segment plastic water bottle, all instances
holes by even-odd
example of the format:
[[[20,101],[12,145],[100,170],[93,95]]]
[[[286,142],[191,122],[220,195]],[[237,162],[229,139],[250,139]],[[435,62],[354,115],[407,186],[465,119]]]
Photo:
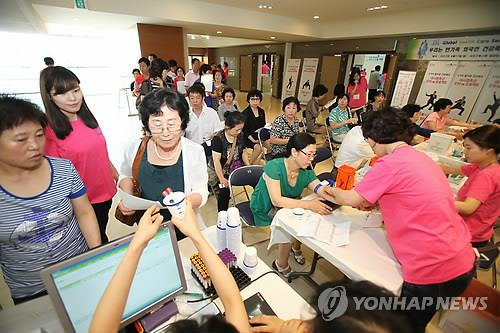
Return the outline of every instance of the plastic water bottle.
[[[217,228],[217,251],[221,251],[227,247],[226,230],[227,224],[227,220],[228,216],[226,211],[221,211],[218,213]]]
[[[242,239],[242,233],[240,216],[239,211],[236,207],[230,207],[227,212],[227,218],[226,239],[227,247],[238,259],[240,256],[240,250]]]

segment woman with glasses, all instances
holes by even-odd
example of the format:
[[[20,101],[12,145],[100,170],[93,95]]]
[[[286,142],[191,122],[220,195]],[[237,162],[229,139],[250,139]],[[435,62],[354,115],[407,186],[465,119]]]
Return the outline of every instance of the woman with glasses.
[[[40,74],[40,91],[48,120],[48,125],[45,129],[46,140],[45,155],[67,159],[72,162],[82,179],[88,191],[88,197],[91,203],[98,221],[102,242],[106,243],[108,239],[106,233],[109,212],[112,203],[112,199],[116,192],[116,182],[118,178],[118,173],[112,164],[109,158],[105,139],[97,121],[87,105],[80,87],[80,81],[74,73],[62,66],[46,67]]]
[[[331,213],[331,208],[320,199],[332,200],[324,190],[312,169],[309,168],[316,155],[317,150],[314,138],[307,133],[300,133],[292,136],[288,141],[286,147],[285,157],[277,158],[266,163],[263,175],[259,181],[251,197],[250,205],[256,226],[269,226],[277,208],[302,208],[311,210],[322,215]],[[289,253],[293,250],[294,258],[300,265],[305,263],[300,247],[300,243],[296,241],[292,243],[279,244],[278,258],[273,263],[273,268],[286,277],[290,274],[291,269],[288,263]],[[306,187],[313,191],[320,197],[312,200],[300,200],[300,195]]]
[[[197,208],[201,207],[206,203],[208,195],[207,185],[208,181],[206,159],[202,146],[191,141],[182,136],[189,120],[189,107],[184,97],[167,89],[161,89],[150,94],[145,97],[140,109],[140,117],[147,136],[144,140],[137,140],[126,150],[119,174],[123,177],[119,183],[120,188],[126,192],[133,194],[132,171],[134,160],[141,144],[146,145],[139,164],[137,181],[142,191],[142,197],[146,199],[161,202],[163,199],[162,192],[168,186],[174,191],[183,192],[196,210],[197,221],[201,228],[205,227]],[[118,207],[124,215],[130,215],[135,212],[120,202]],[[166,221],[171,219],[170,213],[165,208],[160,211]],[[185,236],[176,229],[177,239],[181,239]]]
[[[216,134],[212,140],[212,156],[208,167],[213,170],[217,177],[219,187],[217,195],[217,201],[218,211],[227,211],[230,198],[230,191],[228,181],[229,174],[240,167],[245,165],[249,165],[248,155],[244,153],[244,147],[243,138],[241,134],[244,125],[245,119],[244,115],[239,112],[227,112],[225,116],[225,129]]]
[[[257,160],[261,153],[261,149],[258,138],[258,130],[263,129],[266,124],[265,111],[259,106],[263,98],[262,93],[258,90],[251,90],[247,95],[247,101],[249,104],[247,108],[241,112],[246,116],[245,125],[243,130],[245,147],[253,150],[250,160],[250,164],[252,164]],[[265,130],[261,130],[261,139],[265,147],[270,148],[268,143],[269,137],[269,131]]]

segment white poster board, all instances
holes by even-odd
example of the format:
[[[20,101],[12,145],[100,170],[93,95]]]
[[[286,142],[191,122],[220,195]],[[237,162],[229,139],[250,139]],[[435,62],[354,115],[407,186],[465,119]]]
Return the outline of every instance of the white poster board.
[[[298,77],[301,61],[301,59],[288,59],[286,62],[286,67],[283,79],[282,95],[281,96],[282,102],[286,98],[290,96],[295,96],[296,89]]]
[[[470,116],[469,120],[476,121],[485,124],[500,118],[500,112],[497,112],[500,105],[500,63],[498,62],[493,64],[488,77],[484,84]]]
[[[450,99],[453,102],[452,109],[449,116],[454,119],[462,121],[466,121],[468,118],[491,69],[492,63],[490,62],[460,62],[456,70],[453,78],[445,97]]]
[[[445,97],[454,75],[455,71],[458,66],[458,62],[454,61],[451,62],[447,61],[431,61],[429,64],[422,83],[415,103],[423,107],[421,111],[424,117],[432,111],[433,103],[439,99]],[[435,94],[435,97],[430,95]]]
[[[303,63],[300,81],[299,86],[298,98],[300,103],[303,104],[307,104],[312,97],[312,91],[314,87],[315,80],[317,68],[318,67],[319,59],[317,58],[305,58]]]
[[[392,97],[391,104],[392,107],[401,108],[407,104],[413,85],[416,74],[416,72],[412,71],[399,71],[398,77],[393,95]]]

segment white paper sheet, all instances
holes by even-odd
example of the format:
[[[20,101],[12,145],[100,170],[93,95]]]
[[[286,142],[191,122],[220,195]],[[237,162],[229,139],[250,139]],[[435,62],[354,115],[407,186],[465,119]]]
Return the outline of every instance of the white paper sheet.
[[[343,221],[345,222],[335,224],[334,235],[334,245],[337,246],[341,246],[348,245],[350,241],[350,232],[351,222],[349,221]]]
[[[335,99],[333,99],[329,101],[323,106],[326,108],[328,108],[335,103]]]
[[[123,203],[127,208],[135,210],[143,210],[147,209],[153,205],[157,205],[161,207],[163,207],[163,205],[159,203],[161,202],[149,200],[137,197],[129,194],[118,188],[118,193],[119,197],[123,202]]]
[[[298,236],[305,237],[313,238],[319,241],[330,244],[332,240],[334,232],[334,224],[325,220],[317,215],[309,215],[304,218],[300,225],[300,229],[297,231]]]
[[[210,73],[209,75],[206,74],[201,77],[201,83],[203,83],[205,87],[205,91],[208,92],[212,92],[213,88],[213,77]]]
[[[185,82],[186,81],[177,81],[176,86],[177,84],[177,92],[181,94],[185,94],[186,93]]]

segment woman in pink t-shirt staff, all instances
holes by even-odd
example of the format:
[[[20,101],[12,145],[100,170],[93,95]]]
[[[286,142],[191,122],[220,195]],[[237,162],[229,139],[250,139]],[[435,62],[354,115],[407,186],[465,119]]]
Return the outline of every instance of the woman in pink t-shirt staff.
[[[475,256],[470,243],[470,234],[466,225],[454,207],[453,194],[446,178],[440,168],[427,156],[409,145],[414,135],[414,127],[406,114],[391,108],[387,108],[366,116],[362,125],[363,134],[375,154],[380,157],[363,179],[355,188],[347,191],[336,188],[328,187],[327,191],[337,203],[360,208],[369,208],[378,203],[383,217],[388,239],[396,257],[401,264],[403,283],[401,296],[406,297],[406,302],[412,302],[411,297],[416,297],[422,310],[406,312],[418,332],[424,332],[426,326],[437,310],[436,306],[438,297],[452,297],[460,295],[465,289],[473,277]],[[425,299],[432,299],[432,304],[424,304]]]
[[[349,84],[347,88],[347,92],[349,95],[349,107],[352,109],[363,107],[365,106],[367,102],[366,97],[368,85],[366,78],[361,76],[360,68],[354,67],[351,72],[349,79]]]
[[[45,155],[68,159],[74,164],[88,191],[88,196],[93,208],[99,224],[102,242],[106,243],[108,239],[105,232],[108,220],[108,214],[111,207],[112,198],[116,192],[116,182],[118,178],[118,174],[109,158],[105,139],[97,121],[85,102],[80,86],[80,81],[72,71],[60,66],[44,68],[40,75],[40,91],[49,124],[45,130],[47,142],[45,149]]]
[[[464,139],[465,157],[470,164],[462,166],[448,165],[441,165],[446,174],[461,174],[468,177],[467,181],[460,189],[457,195],[456,207],[468,226],[472,236],[472,245],[478,248],[486,246],[488,242],[493,234],[493,227],[500,213],[500,167],[498,161],[498,157],[500,153],[500,128],[491,125],[487,125],[473,130],[465,134]]]
[[[453,104],[451,100],[447,98],[440,98],[434,103],[433,107],[434,111],[427,116],[422,123],[421,127],[427,129],[435,131],[442,133],[456,136],[461,137],[463,134],[455,131],[449,131],[444,130],[444,125],[453,126],[458,126],[465,127],[468,129],[473,129],[478,127],[481,125],[476,125],[451,119],[447,116],[451,113],[451,107]]]

